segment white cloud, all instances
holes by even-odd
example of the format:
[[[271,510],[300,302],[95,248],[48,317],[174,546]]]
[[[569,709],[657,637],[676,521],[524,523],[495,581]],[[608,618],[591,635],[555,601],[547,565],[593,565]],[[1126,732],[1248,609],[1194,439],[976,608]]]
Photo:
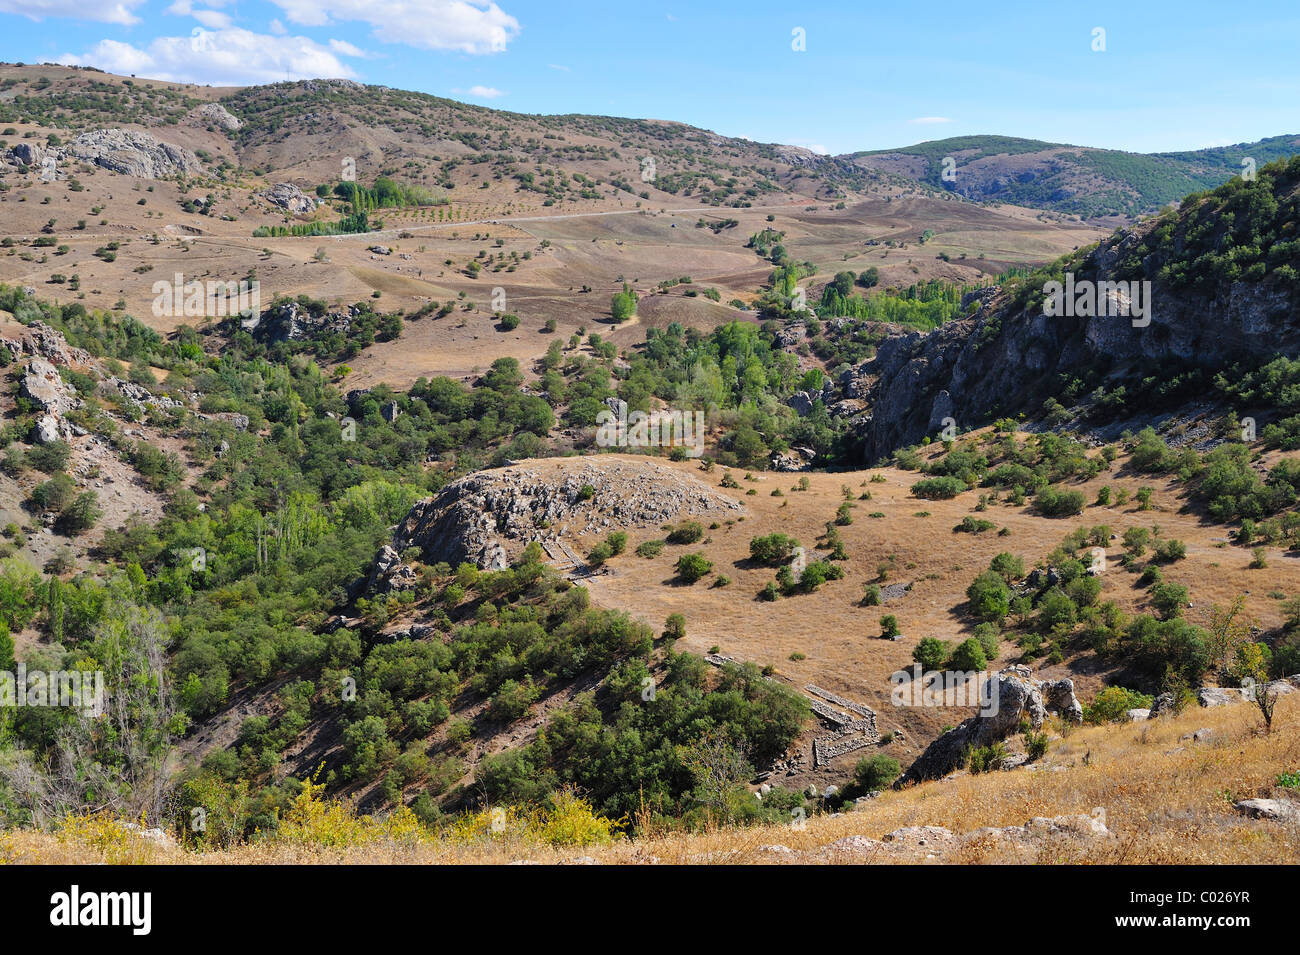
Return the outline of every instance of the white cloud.
[[[116,40],[104,39],[83,54],[65,54],[55,61],[64,65],[91,65],[113,73],[128,74],[171,81],[218,85],[242,85],[278,82],[286,79],[331,78],[354,78],[355,74],[333,51],[306,37],[275,37],[236,28],[212,31],[196,28],[191,36],[154,38],[144,49]]]
[[[272,34],[278,36],[282,36],[287,33],[287,29],[279,19],[272,19],[269,24],[269,28]]]
[[[341,55],[356,58],[371,58],[373,55],[349,42],[331,38],[328,42],[331,50]]]
[[[291,22],[306,26],[322,26],[341,21],[362,21],[373,27],[373,37],[384,42],[400,43],[423,49],[457,51],[472,54],[501,53],[520,30],[518,19],[506,13],[493,0],[401,0],[380,4],[370,0],[273,0],[284,12]]]
[[[210,29],[224,29],[230,26],[232,22],[230,15],[213,10],[194,10],[191,15],[204,26]]]
[[[193,10],[193,4],[192,0],[175,0],[165,9],[165,13],[174,15],[187,16],[192,14]],[[202,0],[208,7],[217,8],[223,8],[228,4],[229,0]]]
[[[41,20],[47,17],[71,18],[124,25],[139,24],[140,20],[132,11],[143,4],[146,0],[0,0],[0,13],[10,13],[25,16],[33,20]]]
[[[504,95],[503,91],[495,88],[481,85],[476,85],[466,89],[453,89],[452,92],[458,95],[466,95],[481,98],[492,99]]]
[[[558,71],[566,72],[570,72],[570,67],[564,65],[558,64],[548,64],[548,68]]]
[[[953,122],[950,118],[939,116],[924,116],[907,120],[908,124],[921,125],[928,125],[943,124]]]

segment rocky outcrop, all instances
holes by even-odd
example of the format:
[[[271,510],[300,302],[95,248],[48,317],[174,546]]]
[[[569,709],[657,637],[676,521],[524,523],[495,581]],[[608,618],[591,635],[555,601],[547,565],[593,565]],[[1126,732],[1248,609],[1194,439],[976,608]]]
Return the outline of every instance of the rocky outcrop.
[[[6,348],[14,358],[29,356],[42,358],[57,366],[88,365],[92,363],[91,356],[85,350],[70,346],[60,332],[40,321],[33,321],[13,337],[0,337],[0,347]]]
[[[366,588],[368,592],[398,592],[414,588],[419,579],[415,569],[404,563],[398,551],[389,545],[384,545],[377,556]]]
[[[159,179],[200,174],[205,170],[196,154],[189,149],[160,141],[150,134],[133,130],[103,129],[84,132],[61,150],[61,156],[88,162],[117,173],[143,179]]]
[[[9,149],[8,156],[15,164],[29,168],[40,166],[44,157],[44,150],[38,144],[27,142],[19,142]]]
[[[310,308],[295,300],[284,300],[242,321],[241,327],[260,342],[268,344],[287,341],[309,341],[330,333],[346,335],[354,319],[361,312],[355,305],[321,311]]]
[[[944,777],[964,764],[967,751],[999,742],[1019,731],[1022,721],[1026,719],[1035,730],[1040,729],[1049,712],[1053,711],[1074,723],[1082,723],[1082,708],[1074,694],[1073,682],[1069,680],[1046,682],[1034,679],[1028,667],[1016,665],[993,674],[989,678],[995,685],[985,691],[989,706],[981,708],[981,712],[936,739],[899,779],[895,786]]]
[[[721,516],[745,513],[741,504],[718,493],[694,477],[649,461],[559,459],[478,472],[452,482],[434,497],[416,503],[397,528],[392,548],[398,555],[410,547],[419,547],[426,562],[473,563],[482,568],[499,566],[531,540],[545,541],[640,527],[658,526],[688,517]]]
[[[205,126],[214,125],[229,132],[236,131],[243,127],[243,122],[233,115],[222,105],[218,103],[207,103],[192,110],[189,115],[189,119],[196,125]]]
[[[307,195],[297,186],[290,183],[278,183],[261,193],[261,196],[271,203],[293,214],[306,214],[315,210],[317,204],[315,199]]]
[[[56,368],[49,362],[40,358],[33,358],[26,367],[20,386],[20,395],[37,405],[44,411],[57,417],[65,414],[79,405],[79,401],[74,390],[65,383]]]
[[[808,852],[797,852],[779,844],[762,847],[760,851],[789,856],[791,862],[820,861],[828,862],[877,859],[898,862],[932,860],[952,862],[974,849],[984,853],[993,853],[1007,861],[1017,861],[1017,856],[1048,849],[1064,840],[1076,843],[1092,843],[1115,838],[1115,834],[1108,828],[1106,810],[1097,806],[1089,813],[1068,814],[1051,817],[1035,817],[1018,826],[985,827],[958,834],[945,827],[932,825],[905,826],[882,835],[878,840],[864,835],[851,835]]]
[[[32,429],[30,437],[32,442],[39,444],[51,444],[61,439],[60,421],[53,414],[46,414],[37,419]]]
[[[141,408],[148,407],[153,407],[165,409],[183,407],[183,402],[170,397],[155,395],[143,386],[133,382],[115,377],[110,377],[102,384],[102,388],[115,390],[124,398]]]

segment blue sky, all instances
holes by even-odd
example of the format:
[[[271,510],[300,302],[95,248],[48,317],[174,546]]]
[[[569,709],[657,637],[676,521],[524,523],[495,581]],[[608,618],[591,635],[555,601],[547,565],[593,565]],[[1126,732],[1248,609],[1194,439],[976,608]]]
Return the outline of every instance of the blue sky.
[[[0,60],[79,63],[127,74],[228,86],[330,75],[411,89],[521,112],[580,112],[680,120],[726,134],[835,152],[888,147],[956,135],[994,133],[1140,151],[1202,148],[1300,131],[1300,3],[1266,0],[1233,6],[1196,0],[1074,4],[1035,2],[869,4],[862,2],[631,3],[555,0],[0,0]]]

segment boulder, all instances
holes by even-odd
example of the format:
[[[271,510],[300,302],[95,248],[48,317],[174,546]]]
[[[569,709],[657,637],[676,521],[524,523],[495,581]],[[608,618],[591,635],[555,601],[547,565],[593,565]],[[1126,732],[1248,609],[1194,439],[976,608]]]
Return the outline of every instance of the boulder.
[[[1074,682],[1068,678],[1055,681],[1043,683],[1041,689],[1044,701],[1048,709],[1057,712],[1063,718],[1077,725],[1081,725],[1083,721],[1083,707],[1075,695]]]
[[[790,396],[785,403],[794,410],[801,417],[809,414],[813,409],[815,400],[819,399],[820,396],[815,397],[806,391],[799,391]]]
[[[1253,798],[1239,801],[1233,805],[1238,812],[1253,818],[1265,819],[1283,822],[1295,822],[1300,821],[1300,801],[1285,799]]]
[[[1240,702],[1244,699],[1240,690],[1236,689],[1217,687],[1202,687],[1196,691],[1196,696],[1200,705],[1204,707],[1226,705]]]
[[[28,167],[40,166],[44,156],[44,152],[42,148],[34,143],[20,142],[10,148],[9,155],[20,165]]]
[[[1154,719],[1173,713],[1175,708],[1175,698],[1173,693],[1165,692],[1156,696],[1148,713],[1149,718]]]
[[[262,197],[273,204],[293,214],[308,214],[316,209],[316,203],[315,199],[304,194],[300,188],[290,183],[279,183],[261,193]]]
[[[61,439],[59,420],[49,413],[36,420],[31,433],[31,440],[38,444],[51,444]]]

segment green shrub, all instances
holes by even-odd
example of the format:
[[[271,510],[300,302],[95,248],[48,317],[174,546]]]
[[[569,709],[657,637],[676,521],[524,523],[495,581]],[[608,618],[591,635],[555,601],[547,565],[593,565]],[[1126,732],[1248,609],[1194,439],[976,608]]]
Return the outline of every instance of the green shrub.
[[[968,489],[967,483],[955,477],[936,477],[921,480],[912,485],[911,492],[914,496],[927,499],[949,499]]]
[[[969,770],[973,775],[1000,769],[1006,760],[1007,754],[1004,742],[998,741],[987,746],[970,749],[966,755],[966,763]]]
[[[1188,591],[1185,586],[1170,582],[1163,582],[1153,586],[1149,592],[1152,605],[1160,614],[1166,620],[1176,616],[1180,616],[1184,607],[1188,604]]]
[[[997,622],[1003,620],[1009,611],[1012,593],[1005,579],[996,572],[989,570],[978,575],[966,591],[972,613],[982,620]]]
[[[1118,686],[1110,686],[1099,691],[1091,704],[1084,704],[1084,720],[1089,723],[1098,724],[1125,720],[1125,713],[1131,709],[1148,709],[1153,705],[1154,697],[1138,691]]]
[[[1041,489],[1035,497],[1034,504],[1036,509],[1046,517],[1064,517],[1079,514],[1084,510],[1085,500],[1083,493],[1076,491],[1062,490],[1049,486]]]
[[[969,638],[958,645],[954,650],[948,662],[948,667],[957,671],[983,671],[987,666],[987,659],[981,642],[973,638]]]
[[[704,532],[703,526],[699,522],[693,521],[684,521],[672,530],[667,536],[667,542],[676,545],[685,545],[695,543],[702,539]]]
[[[1000,652],[1001,634],[997,625],[991,622],[985,622],[976,626],[973,632],[974,637],[979,643],[984,652],[986,660],[990,662],[997,659]]]
[[[896,759],[884,754],[876,754],[859,760],[854,769],[854,779],[859,788],[865,792],[882,790],[891,784],[900,774],[900,764]]]
[[[990,570],[1002,577],[1007,583],[1025,577],[1025,564],[1023,559],[1008,552],[1001,552],[990,561]]]
[[[912,655],[915,662],[919,664],[926,671],[938,671],[944,669],[950,655],[950,644],[935,637],[924,637],[915,647]]]
[[[694,583],[712,571],[713,565],[703,553],[683,554],[676,562],[675,569],[678,576],[683,580],[689,583]]]
[[[1161,540],[1155,545],[1155,560],[1164,563],[1172,563],[1185,558],[1186,554],[1186,546],[1184,542],[1175,539]]]
[[[757,536],[751,539],[749,546],[750,555],[752,559],[762,564],[775,565],[789,559],[799,545],[797,540],[779,532],[763,536]]]

